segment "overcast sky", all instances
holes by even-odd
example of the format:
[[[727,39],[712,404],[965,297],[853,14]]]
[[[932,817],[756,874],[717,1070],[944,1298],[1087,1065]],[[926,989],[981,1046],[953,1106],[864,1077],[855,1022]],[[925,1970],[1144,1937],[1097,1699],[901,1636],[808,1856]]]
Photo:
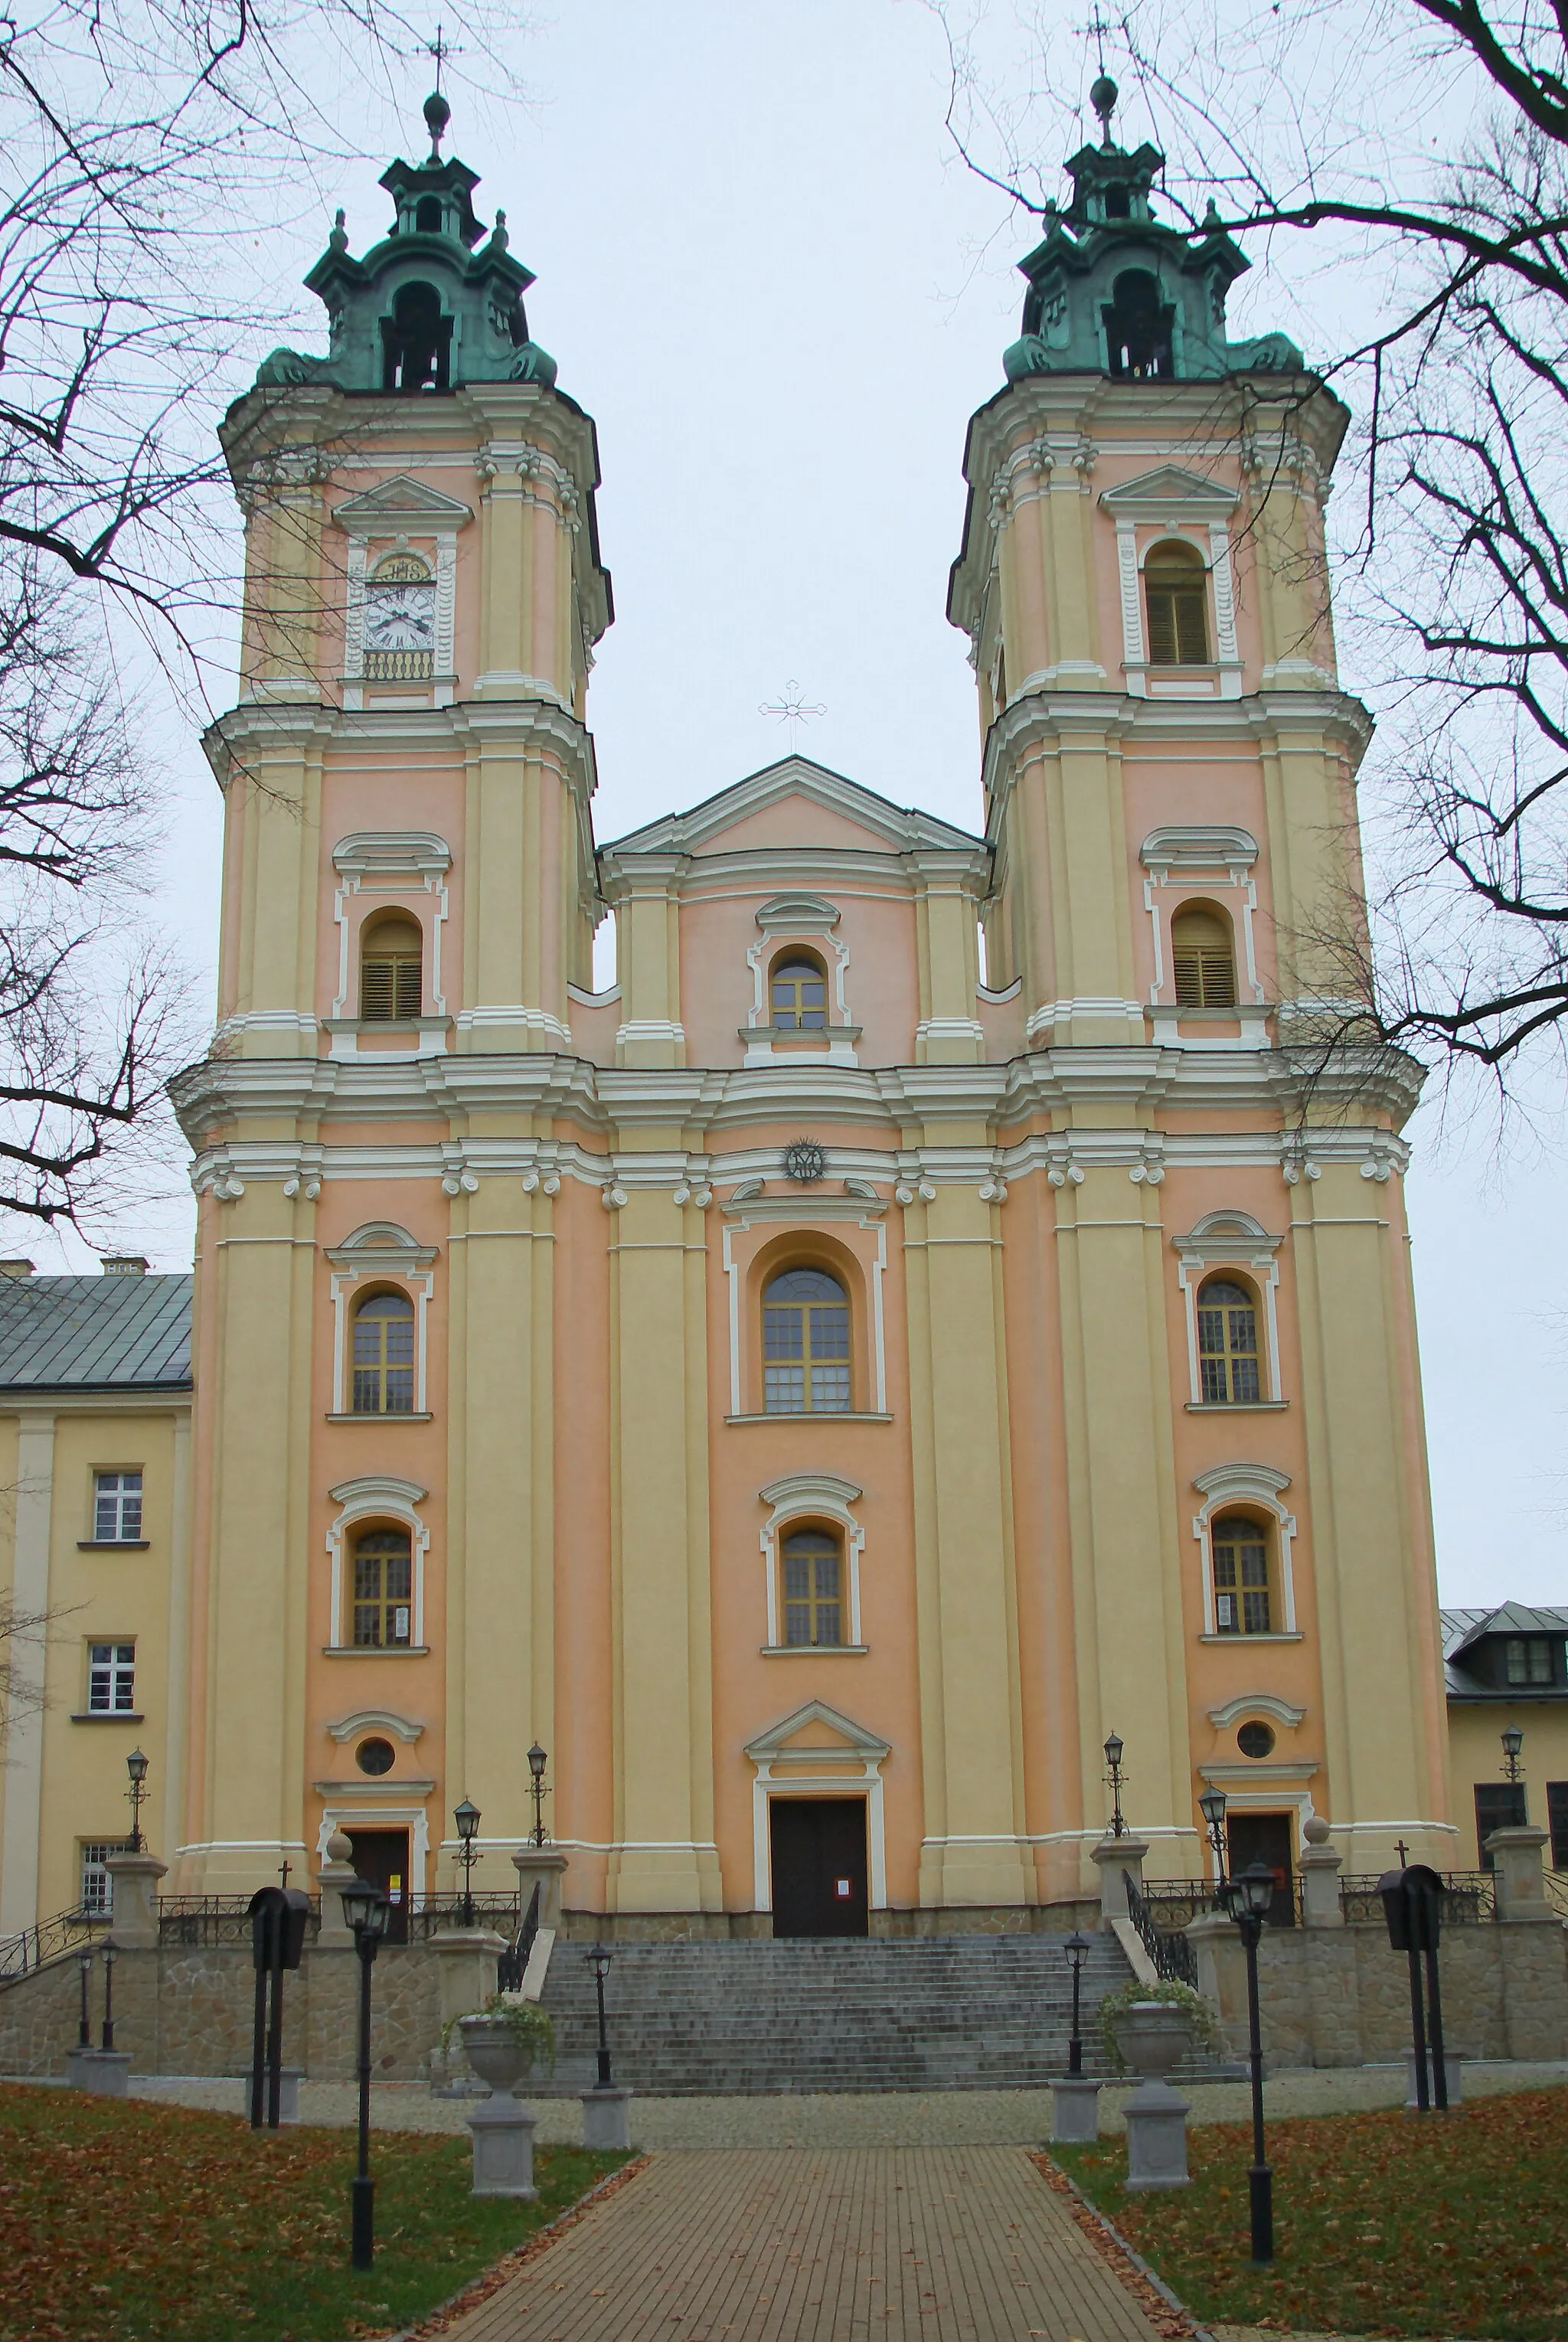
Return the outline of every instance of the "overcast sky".
[[[944,147],[945,53],[936,22],[914,0],[570,0],[522,46],[526,107],[488,105],[454,87],[450,148],[482,174],[480,216],[505,206],[513,251],[539,275],[527,304],[531,332],[559,360],[559,384],[597,418],[604,473],[598,519],[619,616],[599,650],[589,709],[602,778],[595,824],[601,840],[721,787],[784,751],[783,728],[760,710],[793,677],[824,712],[803,731],[802,748],[886,796],[979,826],[978,732],[964,643],[942,615],[964,507],[960,465],[966,417],[1001,385],[1000,352],[1016,332],[1028,229]],[[1443,1136],[1418,1121],[1410,1187],[1443,1594],[1455,1603],[1568,1599],[1562,1554],[1568,1493],[1557,1476],[1568,1385],[1560,1114],[1552,1112],[1542,1145],[1499,1153],[1490,1126]],[[181,795],[170,854],[169,900],[205,982],[214,950],[220,807],[188,732],[171,725],[165,753]],[[1233,331],[1302,330],[1306,256],[1298,245],[1245,280],[1233,305]],[[323,246],[331,214],[251,241],[257,276],[295,284]],[[187,1264],[191,1218],[181,1203],[123,1229],[166,1267]],[[376,164],[337,190],[356,253],[385,228]],[[325,347],[322,313],[304,293],[289,332],[306,349]],[[41,1266],[92,1265],[80,1246],[30,1245]],[[404,152],[418,152],[423,75],[409,81]]]

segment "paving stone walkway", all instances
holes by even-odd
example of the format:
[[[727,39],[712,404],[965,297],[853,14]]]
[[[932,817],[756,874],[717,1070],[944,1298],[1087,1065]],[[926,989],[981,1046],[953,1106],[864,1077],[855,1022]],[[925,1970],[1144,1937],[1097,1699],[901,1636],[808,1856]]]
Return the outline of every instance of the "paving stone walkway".
[[[597,2207],[481,2306],[454,2324],[443,2342],[1158,2342],[1157,2333],[1020,2147],[665,2153]]]

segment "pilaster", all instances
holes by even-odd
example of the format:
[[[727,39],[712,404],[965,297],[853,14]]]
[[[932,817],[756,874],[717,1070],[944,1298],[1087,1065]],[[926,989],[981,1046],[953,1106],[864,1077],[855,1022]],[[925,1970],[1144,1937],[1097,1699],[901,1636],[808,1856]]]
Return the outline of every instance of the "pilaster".
[[[4,1834],[0,1846],[0,1937],[19,1933],[42,1917],[38,1907],[44,1769],[44,1731],[46,1677],[46,1629],[40,1624],[35,1632],[10,1635],[5,1651],[12,1678],[3,1767]],[[26,1409],[20,1413],[17,1445],[17,1482],[13,1503],[15,1531],[9,1595],[16,1615],[43,1620],[49,1611],[55,1416],[52,1411]]]

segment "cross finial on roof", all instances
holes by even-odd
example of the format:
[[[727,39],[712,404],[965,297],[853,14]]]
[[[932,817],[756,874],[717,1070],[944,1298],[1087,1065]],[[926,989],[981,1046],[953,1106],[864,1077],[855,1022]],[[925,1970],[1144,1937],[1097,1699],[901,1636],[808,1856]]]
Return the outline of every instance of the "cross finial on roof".
[[[788,727],[789,745],[793,752],[800,725],[825,713],[825,706],[819,704],[806,704],[801,695],[803,687],[797,678],[788,678],[785,682],[779,702],[760,704],[758,712],[774,717]]]

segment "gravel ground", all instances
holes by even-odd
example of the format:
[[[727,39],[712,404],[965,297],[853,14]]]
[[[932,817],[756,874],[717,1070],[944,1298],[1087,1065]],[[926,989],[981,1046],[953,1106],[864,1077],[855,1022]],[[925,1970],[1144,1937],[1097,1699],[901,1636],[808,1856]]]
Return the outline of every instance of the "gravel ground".
[[[993,2091],[633,2099],[631,2129],[637,2145],[650,2148],[1038,2144],[1049,2135],[1049,2090]],[[1391,2107],[1404,2102],[1403,2067],[1374,2067],[1354,2069],[1291,2070],[1268,2077],[1265,2104],[1270,2118]],[[470,2102],[433,2097],[423,2084],[373,2084],[373,2126],[378,2130],[463,2133]],[[1464,2067],[1464,2093],[1472,2097],[1568,2084],[1568,2063],[1477,2062]],[[246,2086],[239,2081],[132,2077],[133,2096],[240,2113],[246,2104]],[[301,2114],[307,2124],[346,2127],[356,2120],[357,2096],[354,2084],[305,2082],[301,2087]],[[1244,2082],[1191,2085],[1192,2121],[1196,2124],[1250,2120],[1250,2098]],[[583,2115],[577,2099],[534,2099],[540,2143],[581,2145]],[[1102,2097],[1102,2132],[1120,2134],[1127,2086],[1107,2087]]]

